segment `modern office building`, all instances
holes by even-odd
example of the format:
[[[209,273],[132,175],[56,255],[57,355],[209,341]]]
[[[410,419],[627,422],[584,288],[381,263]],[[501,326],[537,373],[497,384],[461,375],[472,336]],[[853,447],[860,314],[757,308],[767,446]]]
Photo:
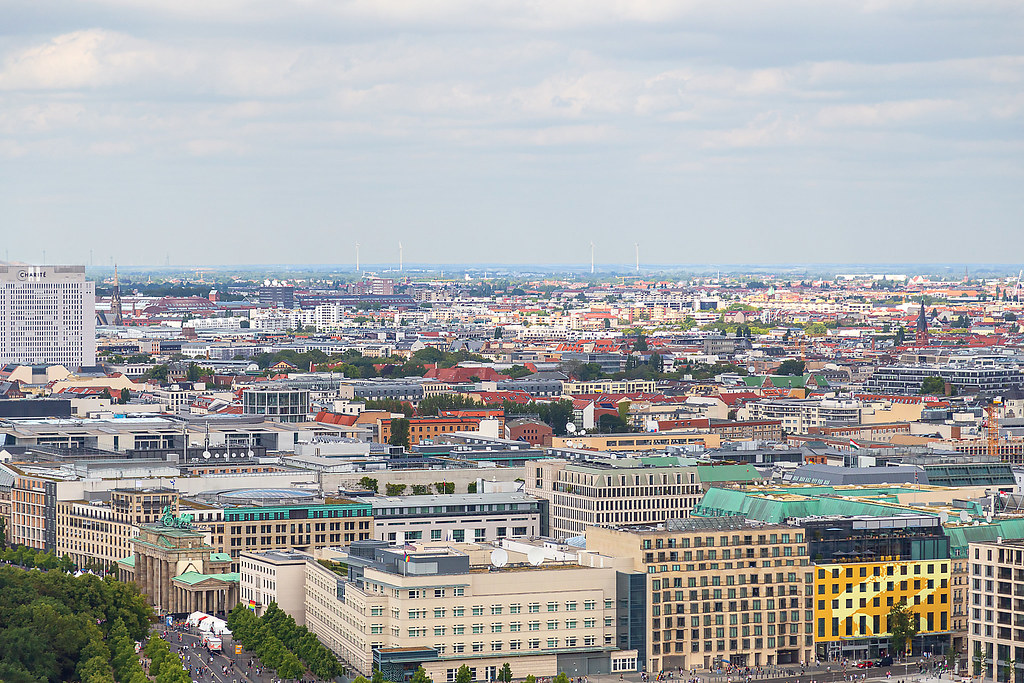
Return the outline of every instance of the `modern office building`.
[[[434,681],[452,683],[459,667],[466,664],[476,681],[495,681],[503,664],[509,662],[514,678],[553,676],[562,671],[577,676],[637,670],[636,652],[622,651],[615,645],[617,571],[611,567],[583,567],[573,559],[545,559],[545,549],[537,547],[531,561],[523,554],[509,549],[495,562],[494,546],[471,544],[422,544],[390,548],[383,542],[354,543],[339,560],[348,568],[344,576],[316,562],[307,562],[306,626],[364,676],[379,667],[387,680],[403,682],[421,665]]]
[[[83,366],[94,366],[96,353],[95,330],[95,304],[94,283],[85,280],[85,266],[21,266],[8,264],[0,266],[0,363],[41,364],[61,364],[73,371]]]
[[[291,309],[295,307],[295,287],[288,285],[266,285],[259,288],[259,306],[264,307]]]
[[[888,620],[891,609],[902,601],[913,615],[918,633],[910,643],[913,654],[941,654],[949,648],[952,625],[950,621],[951,563],[948,540],[937,515],[908,513],[889,516],[864,516],[809,518],[803,521],[809,554],[814,565],[814,640],[818,659],[868,659],[889,653],[891,637]]]
[[[1024,677],[1024,541],[1008,541],[998,538],[994,541],[970,544],[968,557],[970,565],[969,645],[967,651],[967,662],[971,672],[1000,683],[1019,681]]]
[[[377,496],[369,499],[373,509],[374,535],[377,539],[399,544],[415,541],[491,542],[505,537],[544,536],[548,534],[547,501],[520,493],[487,493],[481,494],[418,495],[389,497]]]
[[[700,501],[706,486],[715,483],[761,481],[761,476],[752,465],[710,465],[700,466],[679,464],[675,457],[605,459],[576,462],[560,459],[539,460],[526,463],[525,492],[530,495],[547,499],[550,503],[550,534],[553,538],[562,539],[583,535],[587,527],[594,525],[648,524],[689,517],[691,511]]]
[[[308,421],[310,417],[310,391],[305,389],[297,389],[246,387],[242,393],[242,402],[243,414],[250,415],[262,415],[271,420],[291,423]]]
[[[589,527],[586,532],[586,553],[628,560],[620,569],[620,601],[627,604],[616,635],[620,649],[635,649],[646,671],[704,668],[709,670],[728,660],[734,667],[768,666],[811,661],[813,650],[811,587],[813,577],[803,528],[787,525],[751,525],[739,518],[669,520],[663,524],[614,527]]]

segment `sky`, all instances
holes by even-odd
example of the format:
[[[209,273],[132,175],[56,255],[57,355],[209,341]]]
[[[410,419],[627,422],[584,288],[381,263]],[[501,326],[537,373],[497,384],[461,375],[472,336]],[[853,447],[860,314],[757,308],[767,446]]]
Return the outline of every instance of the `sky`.
[[[4,0],[0,18],[0,258],[36,263],[153,264],[352,263],[358,242],[363,263],[397,262],[400,241],[406,263],[589,263],[591,241],[598,263],[632,263],[637,243],[642,263],[1024,262],[1024,4],[1018,0],[677,0],[258,0]]]

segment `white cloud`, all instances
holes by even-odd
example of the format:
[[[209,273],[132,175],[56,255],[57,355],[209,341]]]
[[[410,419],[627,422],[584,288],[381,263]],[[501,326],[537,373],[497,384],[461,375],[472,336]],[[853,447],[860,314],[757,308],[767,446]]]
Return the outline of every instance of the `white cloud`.
[[[452,206],[485,215],[522,205],[521,196],[552,196],[548,202],[531,201],[530,225],[549,226],[568,206],[592,227],[642,211],[654,227],[672,224],[679,212],[701,211],[713,226],[736,185],[786,191],[829,179],[919,184],[926,176],[936,188],[913,199],[912,210],[959,195],[965,204],[1001,207],[985,213],[1008,225],[1023,201],[1008,193],[993,200],[991,177],[1019,177],[1024,73],[1024,15],[1018,2],[994,0],[966,5],[952,0],[840,0],[824,5],[806,0],[735,4],[698,0],[498,0],[484,4],[473,0],[294,0],[290,2],[178,0],[82,0],[46,8],[26,0],[14,0],[16,22],[0,40],[0,155],[17,162],[0,171],[0,183],[87,183],[120,172],[124,192],[145,197],[153,168],[173,176],[154,186],[216,187],[237,206],[258,203],[251,222],[282,220],[299,205],[318,221],[343,209],[402,228],[398,205],[432,216],[458,232],[476,225]],[[177,200],[178,224],[204,224],[208,197]],[[938,209],[929,218],[942,224],[952,214]],[[273,203],[279,191],[304,201]],[[758,200],[771,205],[775,197],[766,189]],[[986,188],[969,179],[989,177]]]

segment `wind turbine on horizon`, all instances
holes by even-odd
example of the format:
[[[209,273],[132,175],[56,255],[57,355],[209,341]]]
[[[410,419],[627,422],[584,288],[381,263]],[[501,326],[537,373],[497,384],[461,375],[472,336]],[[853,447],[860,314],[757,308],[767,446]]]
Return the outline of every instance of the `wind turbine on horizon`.
[[[593,241],[590,242],[591,270],[591,274],[595,274],[595,265],[594,250],[595,246]]]
[[[355,269],[358,274],[360,271],[360,243],[356,241],[355,246]]]

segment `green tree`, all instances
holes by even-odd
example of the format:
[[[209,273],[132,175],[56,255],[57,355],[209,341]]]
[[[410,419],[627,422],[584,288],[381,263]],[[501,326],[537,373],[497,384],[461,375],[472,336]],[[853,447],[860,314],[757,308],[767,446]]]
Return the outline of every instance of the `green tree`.
[[[165,364],[159,364],[161,365],[156,365],[149,369],[144,376],[144,379],[149,380],[155,380],[165,384],[168,380],[169,374],[169,366]]]
[[[431,493],[429,484],[427,485],[414,484],[412,487],[412,495],[428,495]]]
[[[505,662],[498,673],[498,680],[504,683],[511,683],[513,677],[511,668],[509,663]]]
[[[940,376],[929,376],[923,380],[920,394],[935,395],[945,395],[945,382]]]
[[[113,397],[109,389],[105,387],[101,394],[101,398],[105,399],[113,403],[114,401]]]
[[[633,345],[633,351],[639,352],[643,352],[648,351],[649,347],[646,338],[643,334],[638,334],[638,335]]]
[[[455,683],[472,683],[472,675],[469,669],[466,665],[461,665],[456,673]]]
[[[362,476],[358,482],[360,486],[375,493],[378,493],[378,488],[379,484],[377,479],[366,476]]]
[[[391,483],[386,483],[386,490],[385,495],[390,496],[399,496],[403,495],[407,487],[405,484]]]
[[[569,680],[565,672],[559,672],[554,679],[554,683],[569,683]]]
[[[477,493],[477,482],[473,481],[468,483],[467,488],[467,493],[473,494]]]
[[[905,342],[906,338],[906,329],[901,325],[897,327],[895,335],[895,343],[897,346],[901,345]]]
[[[455,494],[455,484],[452,482],[435,482],[433,486],[435,491],[439,494]]]
[[[525,683],[537,683],[537,681],[536,677],[532,674],[528,674],[525,679]]]
[[[408,419],[404,418],[393,418],[391,421],[391,430],[388,441],[389,445],[410,447],[410,423]]]
[[[801,376],[805,373],[805,362],[793,359],[787,359],[782,362],[776,372],[778,375]]]
[[[895,653],[905,653],[912,638],[918,633],[914,618],[914,614],[910,611],[905,600],[901,599],[899,603],[893,605],[888,616],[888,628],[890,635],[891,650]]]
[[[461,394],[440,394],[433,396],[427,397],[420,401],[416,411],[418,415],[425,416],[434,416],[439,415],[441,411],[449,410],[478,409],[481,405],[476,399],[470,396]]]
[[[421,665],[416,670],[411,678],[411,683],[433,683],[432,679],[428,676],[425,670]]]
[[[598,419],[597,429],[599,433],[606,434],[626,433],[630,431],[629,425],[617,414],[603,414]]]
[[[534,373],[523,365],[513,365],[501,372],[513,379],[519,379],[533,374]]]
[[[130,390],[126,387],[121,390],[120,395],[119,404],[127,404],[131,399],[131,394]]]

